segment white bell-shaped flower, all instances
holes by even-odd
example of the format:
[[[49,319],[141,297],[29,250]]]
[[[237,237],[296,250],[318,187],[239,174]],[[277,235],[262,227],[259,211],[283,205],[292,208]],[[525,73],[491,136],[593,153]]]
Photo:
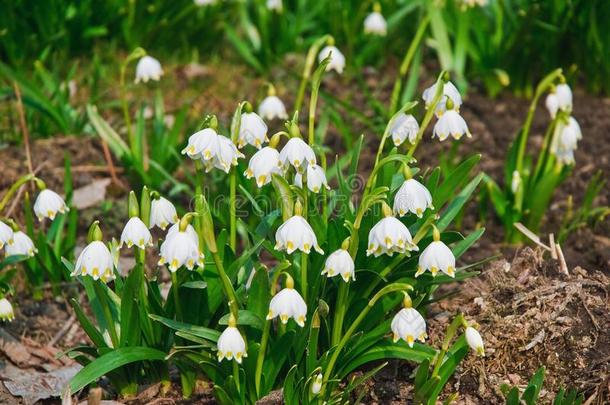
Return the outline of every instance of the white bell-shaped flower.
[[[149,224],[149,228],[152,229],[155,225],[164,231],[169,224],[177,223],[178,217],[176,209],[174,205],[170,201],[165,198],[160,196],[161,197],[156,198],[151,201],[150,217]]]
[[[384,36],[387,34],[387,22],[383,16],[380,12],[374,11],[367,16],[364,21],[364,32],[367,34],[371,34],[375,35]]]
[[[322,373],[318,373],[313,379],[311,387],[311,391],[313,395],[317,395],[321,391],[323,379]]]
[[[217,155],[219,147],[219,142],[218,140],[219,136],[214,128],[206,128],[197,132],[189,137],[187,146],[182,150],[181,154],[186,154],[193,159],[202,159],[206,161],[212,160]]]
[[[299,293],[294,289],[293,280],[289,277],[286,283],[286,287],[275,295],[270,301],[269,310],[266,319],[269,320],[273,319],[278,316],[283,324],[287,324],[288,320],[291,316],[299,326],[304,327],[307,314],[307,305]]]
[[[85,247],[77,259],[72,275],[73,276],[81,275],[82,276],[89,276],[96,280],[107,282],[114,279],[115,277],[113,270],[114,264],[113,256],[107,246],[101,241],[93,241]]]
[[[326,177],[324,171],[322,167],[316,164],[312,165],[311,164],[307,166],[307,176],[306,180],[308,189],[315,193],[319,193],[322,187],[325,187],[328,191],[331,188],[328,186]],[[295,176],[294,181],[295,185],[302,188],[302,174],[297,172]]]
[[[462,103],[462,99],[460,94],[458,90],[455,85],[451,82],[446,82],[443,87],[443,95],[440,99],[436,107],[435,113],[438,118],[447,110],[446,106],[448,97],[452,102],[453,108],[449,108],[458,111]],[[427,109],[431,107],[436,91],[436,83],[430,87],[424,90],[422,97],[425,103],[425,106]]]
[[[300,214],[299,210],[295,209],[295,215],[284,222],[277,230],[275,236],[276,242],[275,249],[279,251],[285,250],[288,254],[292,254],[294,251],[299,250],[309,255],[312,247],[319,253],[324,254],[323,250],[319,247],[316,236],[312,228],[306,220]]]
[[[355,281],[355,264],[349,252],[345,249],[341,248],[330,254],[325,263],[324,268],[321,273],[329,278],[333,277],[340,274],[344,281],[347,282],[351,279]]]
[[[268,142],[267,133],[268,127],[260,116],[253,112],[246,112],[241,115],[240,129],[238,139],[238,147],[241,148],[248,144],[254,146],[258,149],[260,149],[263,143]]]
[[[0,221],[0,249],[2,249],[5,245],[9,245],[14,243],[13,238],[14,233],[11,227],[4,223],[5,222]]]
[[[400,339],[403,339],[408,345],[411,349],[412,348],[416,339],[423,343],[427,337],[426,328],[426,322],[420,313],[415,309],[411,307],[407,307],[400,310],[394,317],[391,323],[391,329],[393,333],[393,341],[396,342]]]
[[[196,265],[202,269],[204,265],[204,256],[199,247],[198,241],[194,240],[193,236],[186,231],[187,227],[183,230],[179,229],[180,223],[176,223],[169,231],[160,248],[160,259],[157,265],[162,265],[166,264],[171,272],[177,271],[181,266],[185,266],[189,270],[193,270]],[[179,226],[173,232],[172,229],[177,225]]]
[[[441,142],[451,136],[458,141],[463,136],[471,137],[471,134],[465,121],[461,115],[456,110],[447,110],[440,116],[433,129],[433,136],[436,136]]]
[[[390,128],[389,134],[391,136],[395,146],[399,146],[407,140],[411,143],[415,143],[420,126],[414,116],[409,114],[400,113],[394,120]]]
[[[158,60],[150,56],[146,55],[141,58],[138,62],[136,68],[136,74],[135,83],[143,82],[145,83],[151,80],[155,81],[159,81],[161,77],[164,73],[161,65]]]
[[[199,238],[197,233],[193,226],[190,224],[188,224],[185,229],[184,231],[194,243],[199,244]],[[166,237],[166,238],[170,236],[170,234],[172,234],[176,232],[179,232],[180,226],[179,221],[175,221],[177,222],[171,226],[168,230]]]
[[[259,188],[266,184],[271,183],[272,175],[275,174],[282,175],[282,166],[279,158],[280,156],[279,152],[274,147],[267,146],[256,152],[250,159],[248,164],[248,168],[243,174],[249,179],[254,178]]]
[[[38,252],[33,242],[28,235],[21,231],[17,231],[13,233],[13,242],[11,245],[10,243],[5,246],[5,250],[6,256],[20,255],[24,255],[32,257]]]
[[[54,220],[58,212],[63,214],[70,211],[62,197],[52,190],[44,189],[39,194],[34,204],[33,209],[35,214],[38,218],[40,220],[47,218]]]
[[[236,322],[231,314],[229,321],[229,325],[221,334],[217,342],[217,346],[218,350],[217,354],[219,362],[226,358],[228,360],[235,359],[236,363],[242,364],[242,358],[247,357],[246,346],[245,340],[236,326]]]
[[[383,254],[391,256],[395,253],[403,254],[409,251],[417,251],[418,247],[413,243],[411,235],[407,227],[399,220],[392,216],[392,212],[390,208],[384,204],[384,213],[385,217],[372,227],[369,233],[367,255],[373,255],[377,257]]]
[[[271,11],[282,12],[283,8],[283,4],[282,0],[266,0],[266,5],[267,9]]]
[[[209,171],[214,167],[224,171],[225,173],[229,172],[232,166],[237,166],[238,162],[238,158],[244,158],[245,156],[241,153],[230,139],[224,136],[217,136],[218,142],[218,148],[216,154],[212,160],[202,159],[207,171]]]
[[[517,193],[521,184],[521,178],[520,174],[518,170],[514,170],[512,174],[511,181],[511,190],[513,194]]]
[[[551,146],[551,151],[562,164],[574,164],[574,156],[573,152],[577,149],[577,142],[582,139],[582,133],[579,124],[573,117],[569,117],[567,122],[561,120],[556,125]]]
[[[122,247],[125,243],[129,249],[134,245],[141,249],[145,249],[148,246],[153,246],[152,236],[149,230],[140,218],[134,216],[129,219],[122,232],[120,240],[120,247]]]
[[[479,332],[474,328],[470,326],[466,328],[465,334],[466,340],[471,349],[475,352],[481,356],[485,356],[485,352],[483,340]]]
[[[456,260],[454,254],[444,242],[440,241],[440,236],[435,228],[435,234],[434,241],[429,244],[419,256],[418,268],[415,277],[417,277],[427,270],[431,272],[435,277],[439,270],[450,277],[455,277],[455,264]]]
[[[258,114],[263,118],[269,121],[277,118],[280,119],[287,119],[288,115],[284,103],[275,95],[268,95],[260,104],[258,110]]]
[[[217,0],[194,0],[195,5],[200,6],[206,6],[215,4]]]
[[[12,321],[14,318],[14,310],[9,300],[4,297],[0,299],[0,321]]]
[[[326,68],[326,71],[334,70],[340,74],[343,72],[345,65],[345,57],[338,48],[333,45],[326,46],[319,52],[318,57],[319,63],[325,59],[331,54],[331,58]]]
[[[309,165],[315,165],[317,162],[315,154],[312,148],[299,137],[293,137],[285,145],[280,152],[279,158],[283,168],[287,170],[290,164],[298,171],[302,171]]]
[[[550,114],[552,118],[555,118],[557,113],[559,110],[569,114],[572,112],[573,102],[573,96],[570,86],[564,83],[563,83],[562,84],[558,84],[552,92],[548,94],[545,103],[546,107]]]
[[[397,192],[394,199],[393,209],[393,213],[401,217],[410,212],[421,218],[426,209],[434,209],[432,202],[432,196],[426,187],[415,179],[412,178],[405,180]]]

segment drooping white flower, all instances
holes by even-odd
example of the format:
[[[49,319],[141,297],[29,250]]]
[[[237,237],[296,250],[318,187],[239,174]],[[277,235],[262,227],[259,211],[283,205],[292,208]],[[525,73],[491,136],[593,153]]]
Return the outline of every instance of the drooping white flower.
[[[267,9],[272,11],[281,12],[283,9],[283,5],[282,0],[267,0],[266,3],[266,7],[269,8]]]
[[[312,379],[311,391],[313,395],[317,395],[321,391],[322,385],[323,377],[321,373],[319,373]]]
[[[420,255],[419,258],[418,268],[415,277],[417,277],[427,270],[431,272],[435,277],[439,270],[451,277],[455,277],[455,256],[446,244],[439,240],[435,240],[428,245]]]
[[[412,348],[416,339],[423,343],[427,337],[425,320],[422,316],[416,309],[409,307],[400,310],[394,317],[391,323],[391,329],[393,333],[393,339],[394,343],[401,339],[408,343],[408,347]]]
[[[32,257],[38,252],[33,242],[28,235],[21,231],[17,231],[13,233],[13,244],[9,243],[5,246],[5,250],[6,256],[20,255],[24,255]]]
[[[465,121],[457,111],[453,110],[447,110],[440,116],[433,129],[433,136],[436,136],[441,142],[451,136],[458,141],[463,136],[471,137],[471,134]]]
[[[63,214],[70,211],[62,197],[53,191],[48,189],[44,189],[39,194],[34,204],[33,208],[34,212],[40,221],[47,218],[54,220],[58,212]]]
[[[351,256],[347,250],[343,249],[339,249],[330,254],[328,258],[326,259],[324,268],[320,274],[325,275],[330,278],[340,274],[344,281],[348,282],[350,278],[355,281],[355,265]]]
[[[387,22],[383,16],[380,12],[374,11],[367,16],[364,21],[364,32],[367,34],[372,34],[381,36],[385,36],[387,33]]]
[[[488,4],[488,0],[461,0],[462,9],[470,8],[477,7],[475,6],[483,7],[487,5]]]
[[[285,250],[288,254],[292,254],[294,251],[299,250],[309,255],[312,247],[319,253],[324,254],[323,250],[319,247],[316,236],[312,228],[306,220],[299,213],[286,220],[277,230],[275,236],[276,241],[275,248],[276,250],[281,251]]]
[[[175,223],[169,230],[160,248],[160,258],[158,265],[162,265],[167,264],[170,271],[173,272],[177,271],[181,266],[185,266],[188,270],[192,270],[196,265],[202,268],[204,265],[204,255],[200,250],[198,240],[188,230],[188,225],[184,231],[180,230],[179,223]]]
[[[158,60],[150,56],[146,55],[141,58],[138,62],[136,68],[136,74],[135,83],[143,82],[145,83],[151,80],[155,81],[159,81],[161,77],[164,73],[161,65]]]
[[[466,328],[465,334],[466,340],[471,349],[481,356],[485,356],[485,352],[484,345],[482,338],[479,332],[474,328],[470,326]]]
[[[385,254],[391,256],[395,253],[403,254],[409,251],[417,251],[418,247],[413,243],[411,235],[407,227],[399,220],[391,215],[391,210],[387,206],[387,212],[383,214],[387,215],[371,228],[368,238],[368,243],[367,256],[372,254],[376,257]]]
[[[302,171],[309,165],[315,165],[317,162],[315,154],[312,148],[300,138],[296,137],[290,139],[282,149],[279,155],[280,161],[284,170],[288,169],[289,165],[291,165],[298,171]]]
[[[579,124],[571,115],[566,122],[561,120],[556,125],[551,146],[551,151],[562,164],[574,164],[574,156],[573,152],[577,149],[577,142],[582,139],[582,133]]]
[[[282,174],[282,166],[280,160],[280,154],[275,148],[268,146],[256,152],[251,158],[248,164],[248,168],[244,173],[247,179],[255,178],[256,183],[259,188],[268,183],[271,182],[272,174]]]
[[[452,102],[454,110],[458,111],[462,103],[462,99],[460,94],[457,88],[452,82],[449,81],[444,84],[443,89],[443,95],[440,99],[436,107],[435,113],[438,118],[446,111],[446,107],[447,99],[450,98]],[[436,83],[430,87],[424,90],[422,97],[425,103],[425,106],[427,109],[431,107],[436,91]]]
[[[14,311],[11,303],[4,297],[0,299],[0,321],[12,321],[14,318]]]
[[[214,167],[224,171],[225,173],[229,172],[232,166],[236,166],[238,163],[238,158],[244,158],[245,156],[241,153],[230,139],[224,136],[219,135],[217,138],[218,142],[218,148],[213,159],[211,160],[202,159],[207,172],[209,171]]]
[[[141,249],[145,249],[148,246],[153,246],[152,236],[149,230],[140,218],[134,216],[129,219],[122,232],[120,240],[120,247],[122,247],[125,243],[129,249],[134,245]]]
[[[318,57],[319,63],[325,59],[331,54],[331,58],[326,68],[326,71],[334,70],[340,74],[343,72],[345,65],[345,57],[338,48],[332,45],[328,45],[330,46],[326,46],[319,52]]]
[[[264,142],[268,142],[267,133],[268,127],[260,116],[253,112],[242,113],[241,118],[240,129],[238,139],[238,147],[241,148],[247,144],[253,145],[259,150]]]
[[[432,202],[432,196],[426,187],[415,179],[411,178],[404,181],[396,194],[394,200],[393,209],[393,213],[401,217],[410,212],[421,218],[426,209],[434,209]]]
[[[521,178],[520,174],[518,170],[514,170],[512,174],[511,183],[511,191],[515,194],[517,193],[521,184]]]
[[[268,95],[260,104],[258,110],[258,114],[263,118],[269,121],[276,118],[281,119],[287,119],[288,115],[284,103],[275,95]]]
[[[228,360],[235,359],[236,363],[242,364],[242,358],[247,356],[245,340],[238,329],[235,325],[235,321],[231,318],[229,322],[229,326],[222,332],[217,342],[217,346],[218,350],[217,354],[219,362],[226,358]]]
[[[213,128],[206,128],[197,132],[189,137],[187,146],[182,150],[181,154],[187,154],[190,158],[195,159],[212,160],[217,154],[219,147],[219,142],[218,140],[219,136]]]
[[[418,123],[414,116],[409,114],[401,113],[395,118],[392,124],[389,133],[392,137],[395,146],[399,146],[407,140],[411,143],[414,143],[417,137],[417,134],[420,128]]]
[[[270,302],[268,315],[265,319],[270,320],[278,316],[283,324],[287,324],[288,320],[291,316],[299,326],[304,327],[307,314],[307,305],[299,293],[292,287],[287,286],[273,297]]]
[[[114,261],[111,253],[107,246],[102,241],[93,241],[84,248],[77,260],[73,271],[71,275],[75,276],[79,275],[84,276],[89,276],[96,280],[100,279],[102,282],[107,282],[116,278],[113,271]]]
[[[217,0],[194,0],[195,5],[200,6],[204,6],[211,5],[215,4]]]
[[[556,86],[553,92],[549,93],[546,99],[545,103],[546,107],[550,114],[552,118],[555,118],[558,110],[560,110],[569,114],[572,110],[573,104],[573,95],[569,85],[563,83]]]
[[[316,164],[309,164],[306,171],[307,175],[306,180],[308,189],[313,192],[316,193],[320,192],[321,188],[324,187],[329,190],[330,188],[327,183],[327,180],[324,171],[322,167]],[[297,172],[294,179],[295,185],[302,188],[302,174]]]
[[[191,224],[188,224],[184,231],[191,239],[194,243],[199,244],[199,238],[197,233],[194,228]],[[166,237],[166,239],[169,235],[179,231],[179,221],[176,222],[176,223],[171,226],[168,230]]]
[[[8,245],[13,244],[13,237],[14,233],[11,227],[4,223],[5,222],[0,221],[0,249],[1,249],[5,246],[3,245]]]
[[[165,198],[160,196],[160,197],[152,200],[150,213],[149,228],[152,229],[155,225],[164,231],[169,224],[177,223],[178,219],[177,212],[175,207],[170,201]]]

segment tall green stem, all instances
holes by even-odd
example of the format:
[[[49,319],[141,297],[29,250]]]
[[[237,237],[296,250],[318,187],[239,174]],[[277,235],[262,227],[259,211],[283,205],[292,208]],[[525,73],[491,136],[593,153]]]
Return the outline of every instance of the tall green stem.
[[[441,350],[437,355],[435,365],[432,374],[432,378],[437,377],[443,362],[444,358],[448,350],[449,345],[455,334],[459,326],[467,324],[462,314],[460,313],[454,319],[448,328],[442,345]]]
[[[229,209],[230,221],[230,246],[232,250],[236,253],[236,224],[237,220],[236,215],[236,185],[237,181],[236,174],[237,168],[233,167],[230,174],[230,205]]]
[[[258,354],[255,372],[255,384],[257,397],[261,395],[260,386],[262,374],[262,370],[266,351],[267,346],[270,332],[271,321],[267,320],[265,323],[262,336]]]
[[[171,273],[172,287],[172,294],[174,299],[175,311],[177,320],[181,321],[183,318],[182,314],[182,310],[179,297],[179,286],[177,274],[177,270],[173,272],[169,272]]]
[[[115,326],[114,321],[109,305],[107,298],[107,294],[104,290],[99,281],[94,281],[93,285],[98,299],[103,312],[107,328],[114,348],[119,348],[119,338]]]
[[[238,302],[236,294],[234,289],[229,278],[226,273],[223,265],[222,260],[218,252],[212,252],[213,258],[221,280],[225,294],[230,301],[230,305],[231,311],[237,319],[238,313]]]

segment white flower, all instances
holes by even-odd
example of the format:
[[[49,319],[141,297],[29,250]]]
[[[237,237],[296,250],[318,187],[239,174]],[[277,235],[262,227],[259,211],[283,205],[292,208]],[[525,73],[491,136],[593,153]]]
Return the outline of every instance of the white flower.
[[[511,191],[515,194],[517,193],[521,184],[521,178],[520,174],[518,170],[514,170],[512,174],[511,185]]]
[[[306,180],[308,189],[313,192],[317,193],[324,187],[329,190],[331,190],[327,183],[327,180],[324,171],[322,167],[316,164],[311,164],[307,166],[307,176]],[[296,173],[294,181],[298,187],[302,188],[302,173]]]
[[[293,166],[297,171],[301,171],[303,169],[309,164],[313,165],[317,163],[315,154],[312,148],[300,138],[295,137],[290,139],[282,149],[279,156],[280,161],[284,170],[288,169],[289,164]]]
[[[425,320],[416,309],[410,307],[401,309],[394,317],[391,323],[391,329],[393,333],[393,341],[396,342],[400,339],[405,340],[411,349],[413,347],[415,340],[419,340],[423,343],[427,337]]]
[[[28,235],[21,231],[13,232],[13,243],[8,243],[5,248],[6,256],[19,255],[34,256],[37,251],[35,247],[33,242]]]
[[[393,207],[393,212],[401,217],[410,212],[416,215],[420,218],[423,216],[423,212],[427,209],[433,210],[432,197],[427,188],[422,184],[416,180],[411,178],[404,181],[395,196]]]
[[[368,245],[367,256],[372,254],[376,257],[385,254],[391,256],[395,253],[405,253],[408,251],[418,250],[418,246],[413,243],[411,235],[407,227],[399,220],[392,216],[386,216],[371,228],[368,238]]]
[[[281,12],[283,8],[282,0],[267,0],[266,2],[266,6],[269,10],[274,11]]]
[[[5,244],[9,245],[13,244],[13,237],[14,233],[11,227],[5,224],[4,222],[0,221],[0,249],[2,249],[3,248]]]
[[[462,99],[460,94],[457,88],[450,82],[446,82],[443,87],[443,95],[440,99],[436,107],[435,113],[439,118],[446,110],[446,106],[447,98],[450,98],[453,104],[453,108],[458,112],[462,103]],[[436,83],[430,87],[424,90],[422,97],[425,102],[425,107],[430,108],[432,102],[433,102],[436,91]]]
[[[242,113],[241,118],[240,129],[238,139],[238,147],[241,148],[247,144],[253,145],[259,150],[264,142],[268,142],[267,133],[268,127],[260,116],[253,112],[248,113]]]
[[[435,238],[435,241],[431,242],[424,250],[419,257],[418,269],[414,277],[417,277],[427,270],[431,272],[434,277],[439,270],[451,277],[455,277],[455,256],[445,243]]]
[[[207,171],[209,171],[214,167],[224,171],[227,174],[232,166],[237,166],[238,162],[238,158],[244,158],[245,156],[241,153],[230,139],[224,136],[217,136],[218,143],[218,147],[214,158],[211,160],[202,159]]]
[[[313,395],[317,395],[321,390],[322,386],[323,377],[321,373],[318,373],[313,379],[311,387],[311,391]]]
[[[457,111],[453,110],[448,110],[442,114],[436,123],[433,129],[433,136],[437,136],[441,142],[451,136],[458,141],[463,136],[471,137],[468,127],[465,121]]]
[[[1,298],[0,301],[0,321],[12,321],[14,318],[14,311],[12,306],[10,302],[5,298]]]
[[[476,6],[478,6],[482,7],[487,5],[488,4],[488,0],[461,0],[462,6],[463,9],[468,8],[472,8]]]
[[[81,253],[78,258],[75,265],[74,270],[71,275],[75,276],[79,275],[84,276],[89,275],[95,280],[101,279],[104,283],[116,278],[113,271],[114,261],[111,253],[107,246],[102,241],[93,241],[86,246]]]
[[[466,340],[471,349],[481,356],[485,356],[484,344],[481,336],[479,332],[474,328],[470,326],[466,328],[465,334]]]
[[[181,266],[185,266],[188,270],[192,270],[196,265],[202,268],[204,265],[204,254],[200,251],[198,241],[192,233],[188,231],[188,225],[185,231],[181,231],[178,222],[170,228],[160,248],[160,258],[158,265],[168,264],[168,267],[171,272],[177,271]]]
[[[554,92],[549,93],[546,99],[546,107],[550,114],[552,118],[555,118],[558,110],[560,110],[569,114],[572,110],[573,104],[573,97],[572,92],[569,85],[565,84],[558,84],[556,87]]]
[[[169,224],[177,223],[178,219],[177,213],[175,207],[170,201],[163,197],[161,197],[152,200],[151,205],[149,224],[149,228],[152,229],[155,225],[164,231]]]
[[[567,123],[562,120],[556,125],[551,146],[551,152],[555,155],[559,162],[566,164],[574,164],[574,156],[573,152],[577,149],[577,142],[582,139],[582,133],[579,124],[573,117],[569,117]]]
[[[63,214],[69,211],[69,209],[61,196],[49,189],[44,189],[39,194],[34,204],[33,209],[39,220],[43,220],[44,218],[48,218],[54,220],[58,212]]]
[[[201,158],[205,161],[208,160],[212,160],[216,155],[219,148],[218,133],[212,128],[206,128],[197,132],[189,137],[187,146],[182,150],[181,154],[187,154],[190,158],[195,159]]]
[[[355,281],[355,265],[353,260],[348,251],[344,249],[339,249],[334,252],[326,259],[324,268],[320,274],[325,275],[330,278],[340,274],[345,282],[348,282],[350,278]]]
[[[156,59],[150,56],[146,55],[139,60],[136,67],[136,74],[135,83],[143,82],[145,83],[150,80],[159,81],[161,77],[164,73],[161,66],[160,62]]]
[[[198,245],[199,243],[199,238],[197,233],[194,228],[191,224],[188,224],[184,232],[190,237],[192,241]],[[171,226],[168,230],[167,235],[166,233],[166,238],[170,236],[170,234],[172,234],[179,231],[179,221],[175,221],[177,222]]]
[[[260,187],[271,182],[272,174],[282,174],[281,165],[279,158],[280,154],[275,148],[267,146],[256,152],[251,158],[248,164],[248,168],[244,173],[247,179],[255,178],[257,186]]]
[[[323,250],[319,247],[316,236],[312,228],[305,219],[300,214],[296,214],[284,222],[277,230],[275,236],[276,242],[275,249],[279,251],[286,250],[287,254],[292,254],[295,250],[300,250],[308,255],[313,247],[318,253],[323,254]]]
[[[125,243],[129,249],[134,245],[141,249],[145,249],[148,246],[153,246],[152,236],[149,230],[140,218],[134,216],[129,219],[122,232],[120,240],[120,247],[122,247]]]
[[[373,34],[381,36],[385,36],[387,33],[387,24],[385,19],[381,13],[377,12],[372,12],[365,18],[364,23],[364,32],[368,34]]]
[[[276,118],[281,119],[287,119],[288,115],[284,104],[277,96],[273,95],[268,95],[260,104],[258,110],[258,114],[263,118],[270,121]]]
[[[325,47],[319,52],[318,57],[319,62],[323,61],[326,58],[331,54],[331,58],[326,68],[326,71],[334,70],[340,74],[343,72],[345,65],[345,57],[337,47],[331,45]]]
[[[395,146],[399,146],[408,139],[410,143],[414,143],[417,137],[417,134],[420,128],[418,123],[413,115],[408,115],[404,113],[400,113],[395,119],[392,124],[389,133],[392,137]]]
[[[302,327],[304,326],[307,314],[307,307],[305,302],[299,293],[293,287],[286,287],[278,293],[270,300],[269,311],[266,319],[269,320],[273,319],[278,316],[283,324],[287,323],[289,318],[292,317],[298,325]]]
[[[216,0],[194,0],[195,5],[199,6],[203,6],[212,5],[216,3]]]
[[[246,346],[245,342],[240,332],[235,326],[234,322],[230,322],[228,327],[223,331],[218,340],[217,344],[218,350],[217,354],[219,362],[226,358],[228,360],[234,360],[241,365],[243,357],[247,357]]]

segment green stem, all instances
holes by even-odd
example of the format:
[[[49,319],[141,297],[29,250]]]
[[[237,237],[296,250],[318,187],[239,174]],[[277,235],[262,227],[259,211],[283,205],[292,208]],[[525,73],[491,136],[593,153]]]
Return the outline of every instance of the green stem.
[[[230,175],[230,205],[229,209],[230,221],[230,246],[232,250],[236,253],[236,221],[237,223],[236,214],[236,184],[237,180],[236,175],[237,167],[232,167]]]
[[[440,351],[437,356],[436,361],[431,377],[433,378],[437,376],[443,363],[444,358],[448,350],[450,343],[454,336],[456,332],[458,327],[466,324],[465,320],[462,314],[460,313],[454,319],[448,328]]]
[[[9,189],[4,196],[0,202],[0,213],[2,212],[16,191],[24,184],[29,181],[36,179],[36,177],[32,174],[27,174],[18,179]]]
[[[124,119],[127,131],[127,137],[130,144],[130,148],[133,152],[135,143],[132,132],[131,123],[127,98],[127,91],[125,83],[125,75],[128,62],[121,64],[120,73],[120,88],[121,102]]]
[[[302,104],[306,87],[311,77],[312,70],[318,53],[321,46],[328,40],[329,36],[325,35],[314,42],[309,49],[306,58],[305,64],[301,81],[299,87],[295,104],[294,111],[300,111]]]
[[[427,14],[420,23],[420,24],[414,38],[411,43],[406,53],[399,70],[399,76],[396,81],[392,92],[390,108],[389,112],[390,116],[396,112],[398,107],[403,81],[407,74],[415,54],[419,46],[430,20],[429,16]]]
[[[107,328],[114,348],[119,348],[119,340],[110,308],[107,298],[106,291],[105,292],[99,281],[94,281],[93,285],[98,299],[103,312],[106,323]]]
[[[236,360],[233,360],[233,373],[235,385],[238,392],[238,393],[241,391],[239,373],[239,365]]]
[[[271,321],[267,320],[265,323],[258,354],[255,372],[255,383],[257,398],[262,394],[260,388],[261,379],[262,375],[262,371],[265,355],[269,337],[270,331]]]
[[[346,310],[346,302],[349,288],[349,284],[343,280],[339,280],[339,285],[336,303],[335,315],[334,319],[332,335],[332,347],[338,344],[341,338],[343,325],[343,321],[345,316]]]
[[[177,320],[181,321],[183,320],[181,304],[180,305],[179,292],[179,286],[177,274],[177,270],[173,272],[169,272],[171,273],[172,287],[173,299],[174,297],[175,312]]]
[[[229,300],[230,304],[231,312],[236,319],[238,316],[238,302],[236,294],[234,289],[229,278],[226,273],[220,256],[217,252],[212,252],[213,257],[218,273],[219,273],[225,294]]]

